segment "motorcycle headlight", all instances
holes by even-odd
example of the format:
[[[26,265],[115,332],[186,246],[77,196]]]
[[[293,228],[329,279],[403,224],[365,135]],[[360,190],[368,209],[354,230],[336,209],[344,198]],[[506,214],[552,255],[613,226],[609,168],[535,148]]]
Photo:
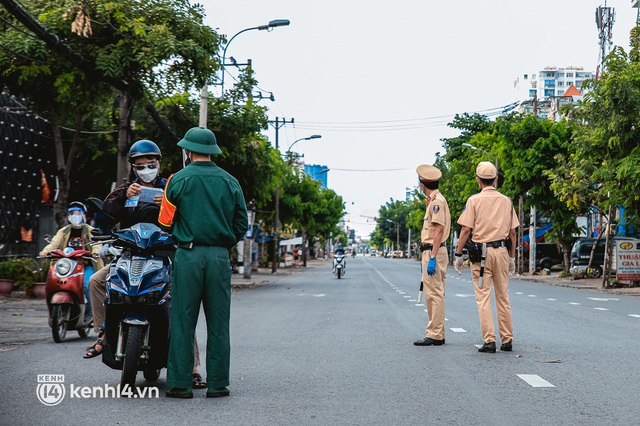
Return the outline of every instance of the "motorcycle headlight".
[[[70,260],[66,258],[61,258],[56,264],[55,268],[58,275],[63,276],[69,274],[72,268],[72,264]]]

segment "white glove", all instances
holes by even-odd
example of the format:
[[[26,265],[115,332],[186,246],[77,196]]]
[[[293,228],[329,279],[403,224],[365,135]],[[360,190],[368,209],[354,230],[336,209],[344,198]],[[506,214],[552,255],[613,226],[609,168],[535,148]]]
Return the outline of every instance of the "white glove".
[[[509,258],[510,260],[508,271],[508,275],[512,277],[515,272],[515,258]]]
[[[104,244],[100,249],[98,253],[98,257],[102,258],[106,257],[110,247],[108,244]]]
[[[463,265],[463,257],[461,256],[455,256],[454,259],[453,265],[455,269],[458,274],[461,274],[461,270]]]

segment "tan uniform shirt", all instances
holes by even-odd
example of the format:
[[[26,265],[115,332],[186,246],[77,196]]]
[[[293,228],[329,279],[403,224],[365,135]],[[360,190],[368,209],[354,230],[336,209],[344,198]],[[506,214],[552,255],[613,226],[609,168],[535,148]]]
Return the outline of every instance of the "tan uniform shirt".
[[[473,235],[472,240],[477,243],[485,243],[507,239],[511,229],[515,229],[520,224],[515,211],[509,198],[500,193],[494,187],[484,187],[481,192],[468,198],[465,208],[457,222],[460,226],[466,226],[473,229]]]
[[[451,225],[450,213],[447,201],[444,197],[438,190],[434,190],[428,199],[428,202],[424,218],[423,227],[421,233],[421,243],[426,244],[433,244],[435,232],[434,228],[431,224],[439,224],[443,226],[444,230],[441,242],[445,242],[449,238]]]

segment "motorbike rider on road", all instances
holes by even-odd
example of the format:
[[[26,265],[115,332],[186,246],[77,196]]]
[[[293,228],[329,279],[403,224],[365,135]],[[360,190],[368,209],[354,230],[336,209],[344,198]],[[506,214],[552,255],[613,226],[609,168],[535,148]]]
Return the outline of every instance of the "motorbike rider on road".
[[[164,190],[167,180],[159,176],[160,164],[162,157],[159,147],[153,142],[149,140],[141,140],[134,143],[131,147],[128,154],[128,160],[131,164],[136,177],[133,181],[122,184],[112,191],[105,199],[102,210],[120,224],[120,228],[124,229],[141,222],[152,223],[159,226],[157,221],[163,194],[155,195],[152,202],[146,202],[135,199],[146,188],[155,188]],[[108,265],[95,273],[90,282],[90,292],[94,307],[94,329],[99,335],[98,340],[91,346],[87,348],[84,358],[92,358],[102,354],[104,339],[102,328],[105,319],[104,302],[106,291],[106,282],[110,266]],[[197,369],[199,363],[199,353],[196,340],[194,369],[193,374],[195,388],[207,388]]]
[[[91,252],[93,257],[97,258],[101,245],[90,246],[91,232],[95,229],[86,223],[86,217],[87,207],[82,203],[78,201],[74,201],[69,204],[67,211],[67,219],[69,224],[59,229],[49,244],[46,245],[39,254],[40,257],[44,257],[54,250],[69,247],[80,249],[84,249]],[[88,316],[92,314],[92,309],[89,286],[90,278],[94,273],[94,265],[90,262],[85,265],[83,285],[86,303],[85,310],[85,314]],[[102,268],[102,261],[98,258],[96,262],[98,268]]]
[[[346,272],[346,259],[345,252],[342,246],[338,245],[334,250],[333,266],[333,270],[335,274],[336,263],[335,256],[340,254],[343,258],[342,262],[343,266],[343,273]]]

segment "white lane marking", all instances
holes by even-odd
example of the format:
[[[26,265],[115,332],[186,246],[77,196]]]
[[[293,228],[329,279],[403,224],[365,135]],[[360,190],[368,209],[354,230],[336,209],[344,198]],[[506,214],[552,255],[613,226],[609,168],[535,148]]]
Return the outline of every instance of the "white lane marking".
[[[610,301],[617,301],[620,299],[614,298],[604,298],[592,297],[588,297],[587,299],[595,301],[605,301],[603,302]]]
[[[528,297],[534,298],[538,297],[535,295],[528,295]]]
[[[478,348],[479,349],[484,345],[480,344],[475,344],[474,346]]]
[[[407,293],[403,291],[400,291],[399,293],[400,295],[405,294]]]
[[[604,311],[608,311],[610,309],[598,307],[593,308],[596,310]]]
[[[454,296],[466,298],[467,297],[475,297],[475,294],[457,294]]]
[[[412,296],[403,296],[403,298],[407,298],[407,299],[411,297]]]
[[[580,303],[574,302],[568,302],[568,304],[573,305],[581,305]]]
[[[428,312],[429,311],[425,309],[424,312]]]
[[[411,302],[415,302],[418,300],[416,299],[411,299],[407,301]]]
[[[640,315],[638,314],[628,314],[628,316],[638,318],[640,318]]]
[[[325,294],[296,294],[299,296],[308,296],[319,297],[323,297],[327,295]]]
[[[522,292],[515,292],[515,294],[521,295],[525,294]]]
[[[415,306],[425,306],[425,305],[421,303],[421,304],[416,303]]]
[[[537,375],[527,374],[518,374],[517,376],[526,382],[533,387],[556,387],[544,379]]]
[[[468,332],[465,329],[461,328],[450,328],[451,331],[459,333],[463,333]]]
[[[548,298],[545,300],[550,301],[557,301],[557,299],[552,298]]]

